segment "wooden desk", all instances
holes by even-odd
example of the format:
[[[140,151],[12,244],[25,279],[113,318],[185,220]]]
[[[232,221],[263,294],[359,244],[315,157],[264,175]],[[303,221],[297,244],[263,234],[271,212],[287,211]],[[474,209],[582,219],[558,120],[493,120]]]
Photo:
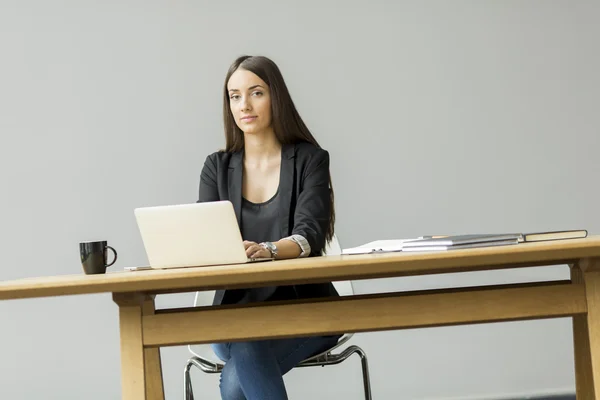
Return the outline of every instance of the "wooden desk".
[[[305,335],[356,332],[573,316],[577,399],[600,399],[600,236],[582,239],[467,250],[431,253],[393,253],[374,255],[335,256],[230,266],[113,273],[89,276],[83,274],[18,280],[0,283],[0,300],[110,292],[119,307],[120,322],[123,400],[164,399],[159,347],[195,343],[288,337]],[[336,299],[285,302],[244,306],[203,307],[161,311],[154,309],[154,294],[269,285],[363,279],[555,265],[571,265],[571,281],[548,282],[353,296]]]

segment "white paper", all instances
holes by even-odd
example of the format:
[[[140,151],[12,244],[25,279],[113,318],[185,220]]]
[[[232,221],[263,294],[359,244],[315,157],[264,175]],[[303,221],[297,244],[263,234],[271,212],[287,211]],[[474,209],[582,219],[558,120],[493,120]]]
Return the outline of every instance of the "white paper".
[[[402,251],[403,243],[417,239],[397,239],[395,240],[379,240],[367,243],[357,247],[349,248],[342,250],[342,254],[367,254],[372,253],[387,252]]]

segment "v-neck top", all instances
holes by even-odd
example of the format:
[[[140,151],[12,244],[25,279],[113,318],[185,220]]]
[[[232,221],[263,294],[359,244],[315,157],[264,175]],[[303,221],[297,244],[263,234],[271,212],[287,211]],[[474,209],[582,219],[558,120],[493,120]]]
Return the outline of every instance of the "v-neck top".
[[[274,196],[265,202],[259,203],[254,203],[242,197],[241,222],[241,228],[242,236],[244,240],[252,241],[258,243],[269,241],[273,242],[281,239],[279,219],[279,208],[280,204],[279,187]]]

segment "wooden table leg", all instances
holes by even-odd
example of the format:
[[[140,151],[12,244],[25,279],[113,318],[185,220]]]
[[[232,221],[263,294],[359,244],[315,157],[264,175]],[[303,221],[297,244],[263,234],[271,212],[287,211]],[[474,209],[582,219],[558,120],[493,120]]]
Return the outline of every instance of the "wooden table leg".
[[[573,283],[584,283],[586,288],[587,310],[587,315],[573,317],[575,361],[576,383],[576,399],[588,399],[592,400],[600,398],[600,259],[586,259],[573,266],[571,273]]]
[[[593,385],[593,378],[590,351],[590,345],[588,333],[587,315],[578,315],[573,317],[573,331],[574,345],[575,365],[576,387],[576,399],[587,399],[594,400]],[[582,284],[584,281],[583,273],[578,264],[571,266],[571,279],[574,284]]]
[[[145,367],[146,373],[145,379],[146,395],[146,400],[164,400],[164,391],[161,360],[160,351],[160,347],[144,348]],[[153,315],[155,312],[154,296],[148,296],[144,299],[142,313],[144,315]]]
[[[142,327],[142,307],[144,299],[142,295],[134,294],[125,294],[113,293],[113,299],[119,306],[120,337],[121,351],[122,400],[146,400],[145,373],[145,356],[143,344]]]

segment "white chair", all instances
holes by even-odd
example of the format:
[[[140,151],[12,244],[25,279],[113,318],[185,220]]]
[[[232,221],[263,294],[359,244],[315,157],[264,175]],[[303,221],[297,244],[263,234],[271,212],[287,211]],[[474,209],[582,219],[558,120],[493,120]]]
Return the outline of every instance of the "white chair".
[[[361,359],[365,400],[372,400],[367,357],[365,353],[360,347],[353,345],[346,347],[343,351],[334,354],[333,351],[339,348],[351,339],[354,334],[344,334],[333,347],[321,353],[304,360],[296,367],[303,367],[322,366],[339,364],[347,359],[353,354],[358,354]],[[184,370],[184,400],[194,400],[192,385],[190,375],[190,370],[193,365],[206,373],[220,373],[224,365],[212,351],[212,348],[208,345],[191,345],[187,347],[193,356],[188,360]],[[194,306],[203,306],[212,304],[212,300],[214,295],[214,291],[196,292]],[[341,296],[348,296],[354,293],[351,281],[332,282]],[[335,235],[325,250],[325,255],[337,255],[341,254],[341,248]]]

